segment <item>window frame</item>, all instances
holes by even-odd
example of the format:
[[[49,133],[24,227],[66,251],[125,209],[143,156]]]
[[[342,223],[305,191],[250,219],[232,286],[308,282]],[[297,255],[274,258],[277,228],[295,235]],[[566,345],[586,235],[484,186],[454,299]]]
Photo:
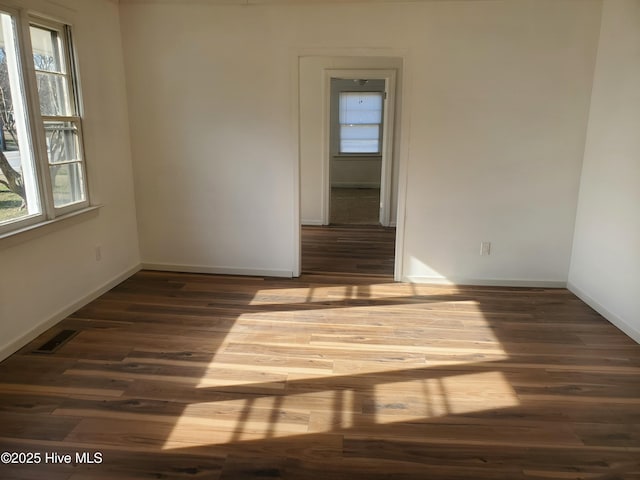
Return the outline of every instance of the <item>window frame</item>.
[[[338,109],[337,116],[337,155],[341,157],[365,157],[372,156],[377,157],[382,155],[383,151],[383,131],[385,103],[385,92],[378,90],[340,90],[337,96]],[[340,107],[342,95],[355,94],[359,95],[366,94],[375,94],[379,96],[381,101],[380,118],[380,123],[360,123],[356,124],[346,123],[342,123],[340,117],[341,111]],[[377,151],[373,152],[346,152],[342,150],[342,126],[352,126],[354,125],[363,126],[378,126]]]
[[[82,119],[84,115],[77,62],[77,54],[73,40],[72,26],[66,22],[57,20],[32,11],[0,3],[0,12],[12,17],[15,30],[15,38],[17,50],[17,66],[22,84],[25,121],[29,146],[33,156],[33,167],[35,179],[34,193],[38,195],[40,212],[0,224],[0,238],[46,224],[68,215],[88,209],[91,205],[88,171],[85,153]],[[67,80],[67,90],[65,94],[69,96],[70,115],[60,116],[41,115],[40,97],[37,87],[36,68],[34,62],[30,27],[56,31],[65,67],[64,75]],[[82,177],[80,187],[84,195],[83,200],[56,207],[53,194],[54,186],[50,171],[49,153],[47,148],[46,121],[59,121],[72,123],[77,128],[77,161],[72,162],[80,165]]]
[[[48,210],[53,212],[53,218],[87,207],[90,203],[89,198],[87,172],[85,159],[82,126],[82,112],[80,104],[79,85],[76,58],[73,45],[71,26],[67,24],[38,16],[34,14],[29,14],[27,19],[29,28],[33,26],[39,28],[57,32],[59,38],[65,65],[68,71],[63,74],[68,82],[69,105],[72,110],[70,115],[42,115],[39,106],[39,97],[37,86],[36,69],[32,59],[33,53],[30,32],[26,31],[29,38],[30,66],[33,70],[30,79],[33,83],[33,90],[37,103],[33,106],[36,110],[42,155],[36,160],[42,164],[44,189],[47,197],[41,202],[46,205]],[[48,159],[48,150],[46,142],[46,129],[44,124],[48,121],[57,121],[73,123],[77,127],[78,153],[80,158],[76,161],[70,163],[79,163],[82,168],[82,187],[84,191],[84,200],[57,207],[55,205],[53,195],[53,182],[50,176],[50,170],[51,164]]]

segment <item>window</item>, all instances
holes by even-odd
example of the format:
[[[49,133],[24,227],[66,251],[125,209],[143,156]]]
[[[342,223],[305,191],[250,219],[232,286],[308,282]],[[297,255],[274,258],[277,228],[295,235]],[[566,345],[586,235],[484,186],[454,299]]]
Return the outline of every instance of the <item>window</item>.
[[[49,172],[52,186],[54,206],[58,208],[84,201],[86,197],[84,168],[80,142],[80,119],[73,88],[74,80],[71,73],[70,38],[68,29],[62,25],[46,25],[31,24],[30,33],[41,116],[45,133]]]
[[[339,100],[340,154],[381,154],[382,115],[383,103],[383,92],[340,92]]]
[[[35,18],[26,19],[14,12],[0,10],[0,235],[89,206],[88,201],[76,78],[72,52],[70,28],[66,25]]]

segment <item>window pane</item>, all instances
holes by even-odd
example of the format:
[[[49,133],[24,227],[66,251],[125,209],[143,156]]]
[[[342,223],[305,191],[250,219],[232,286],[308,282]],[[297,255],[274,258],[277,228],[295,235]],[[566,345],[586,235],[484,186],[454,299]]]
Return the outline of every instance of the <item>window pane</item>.
[[[377,140],[343,140],[341,144],[341,153],[379,153],[378,142]]]
[[[0,13],[0,225],[15,221],[41,213],[34,162],[28,131],[24,91],[22,78],[19,69],[15,26],[12,17],[6,14]]]
[[[31,41],[33,50],[34,64],[36,70],[63,73],[65,72],[62,51],[58,32],[39,27],[31,26],[30,31]]]
[[[47,116],[72,116],[70,105],[68,91],[68,85],[67,78],[57,74],[37,72],[36,75],[38,92],[39,96],[41,114]]]
[[[78,160],[80,160],[77,126],[72,122],[50,121],[44,121],[46,135],[48,158],[50,163],[54,163]]]
[[[382,93],[378,92],[344,92],[340,94],[340,111],[339,115],[341,124],[374,124],[382,122]]]
[[[83,174],[82,168],[80,163],[70,163],[72,164],[54,165],[50,166],[53,189],[54,204],[56,208],[65,206],[73,203],[80,202],[85,200],[85,196]]]
[[[379,125],[341,125],[340,136],[341,134],[340,151],[343,153],[379,153]]]

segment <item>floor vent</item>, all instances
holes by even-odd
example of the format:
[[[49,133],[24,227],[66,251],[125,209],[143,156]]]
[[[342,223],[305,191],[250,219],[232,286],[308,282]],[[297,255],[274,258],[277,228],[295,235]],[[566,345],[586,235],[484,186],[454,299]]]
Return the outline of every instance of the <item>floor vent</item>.
[[[48,354],[53,353],[77,334],[79,332],[76,330],[62,330],[62,331],[35,350],[31,353],[44,354]]]

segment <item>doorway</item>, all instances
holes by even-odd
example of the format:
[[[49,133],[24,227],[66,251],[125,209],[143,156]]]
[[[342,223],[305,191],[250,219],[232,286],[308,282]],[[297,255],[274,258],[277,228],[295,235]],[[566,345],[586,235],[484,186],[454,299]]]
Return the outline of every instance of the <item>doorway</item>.
[[[324,185],[322,225],[341,224],[341,220],[347,220],[347,224],[374,224],[389,227],[395,224],[395,215],[392,198],[398,192],[393,183],[395,120],[396,70],[325,69],[324,73],[325,95],[323,150],[323,159],[327,173]],[[332,200],[338,201],[338,208],[332,208]],[[340,209],[340,204],[347,205],[347,209]],[[372,220],[371,216],[377,216],[378,222]]]
[[[380,225],[382,221],[381,195],[382,161],[385,143],[383,136],[385,123],[386,79],[352,78],[343,78],[331,77],[330,82],[330,129],[329,150],[330,154],[329,167],[329,225]]]
[[[394,122],[396,114],[396,79],[403,61],[396,58],[342,58],[322,59],[301,57],[300,62],[300,123],[301,273],[346,273],[384,276],[399,279],[399,272],[395,260],[397,255],[395,223],[397,218],[398,181],[397,146],[394,140],[398,132]],[[335,68],[346,66],[351,62],[358,68]],[[372,68],[373,64],[384,68]]]

